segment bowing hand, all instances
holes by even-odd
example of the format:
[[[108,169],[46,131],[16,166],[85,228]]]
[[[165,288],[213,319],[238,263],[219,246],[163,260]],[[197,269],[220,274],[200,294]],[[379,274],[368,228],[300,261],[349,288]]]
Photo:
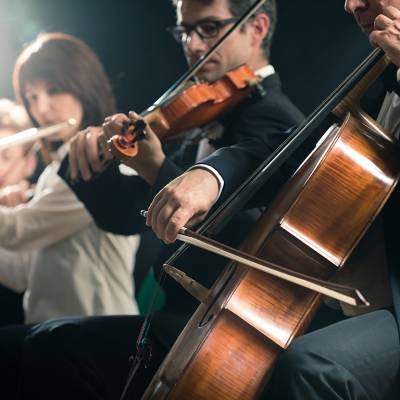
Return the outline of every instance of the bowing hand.
[[[199,168],[195,168],[185,173],[172,181],[161,190],[154,198],[149,208],[147,215],[146,224],[151,227],[159,239],[163,240],[167,244],[174,242],[180,229],[185,226],[190,227],[198,223],[203,220],[217,199],[219,190],[219,183],[215,176],[209,171]]]
[[[369,40],[373,46],[382,48],[391,61],[398,67],[400,67],[400,10],[391,6],[383,7],[382,14],[377,16],[374,22],[374,29],[369,36]]]

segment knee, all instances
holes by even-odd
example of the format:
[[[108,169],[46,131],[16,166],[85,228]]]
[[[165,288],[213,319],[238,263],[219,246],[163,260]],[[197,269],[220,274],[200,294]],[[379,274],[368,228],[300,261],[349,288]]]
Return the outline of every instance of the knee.
[[[76,330],[76,325],[72,320],[64,319],[60,320],[50,320],[33,327],[25,338],[24,351],[25,356],[29,355],[32,358],[38,358],[41,360],[51,357],[53,359],[56,357],[58,352],[59,352],[67,346],[72,345]]]
[[[314,359],[315,355],[302,343],[294,341],[287,350],[283,352],[279,359],[275,370],[275,374],[281,374],[287,378],[290,377],[291,380],[304,379],[307,375],[312,376],[316,373],[317,364]]]

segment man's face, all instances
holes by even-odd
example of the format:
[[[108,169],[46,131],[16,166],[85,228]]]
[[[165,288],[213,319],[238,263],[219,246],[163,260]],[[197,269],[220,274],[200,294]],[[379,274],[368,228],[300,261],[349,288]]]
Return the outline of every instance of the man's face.
[[[382,8],[388,6],[392,6],[400,9],[400,0],[345,0],[345,10],[348,12],[353,14],[355,18],[357,23],[360,27],[364,33],[369,34],[373,30],[375,18],[382,13]]]
[[[221,78],[227,72],[243,64],[248,62],[254,50],[254,42],[252,38],[252,28],[248,25],[244,31],[238,30],[231,34],[221,47],[197,73],[197,77],[206,81],[211,82]],[[184,26],[192,27],[200,22],[225,20],[234,17],[229,10],[228,0],[221,0],[215,1],[209,6],[201,4],[201,2],[193,0],[183,0],[178,4],[177,11],[177,24]],[[226,26],[222,27],[216,37],[205,39],[200,38],[196,32],[192,31],[184,48],[190,65],[194,64],[198,59],[210,49],[216,42],[233,24],[229,24]]]

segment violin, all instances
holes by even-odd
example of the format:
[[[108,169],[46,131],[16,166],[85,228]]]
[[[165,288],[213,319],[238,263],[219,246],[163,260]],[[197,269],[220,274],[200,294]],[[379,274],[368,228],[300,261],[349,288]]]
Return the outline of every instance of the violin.
[[[175,96],[165,104],[144,114],[143,119],[161,140],[173,137],[181,133],[197,127],[202,127],[213,121],[226,112],[233,108],[246,98],[257,86],[260,81],[249,66],[243,65],[231,71],[222,78],[210,84],[206,83],[194,83]],[[138,151],[137,142],[143,138],[144,125],[128,127],[123,136],[115,135],[109,142],[110,150],[116,158],[121,159],[134,157]]]
[[[107,148],[116,158],[122,160],[136,156],[138,152],[137,142],[144,139],[146,123],[150,126],[160,139],[170,138],[190,129],[204,126],[235,106],[249,95],[254,88],[258,87],[259,79],[247,65],[243,65],[229,72],[225,76],[213,83],[198,83],[190,84],[190,80],[194,77],[196,73],[213,55],[233,32],[246,23],[263,4],[267,0],[257,0],[236,22],[232,27],[225,32],[217,42],[150,107],[141,114],[144,120],[140,120],[124,129],[122,135],[116,135],[108,141]]]

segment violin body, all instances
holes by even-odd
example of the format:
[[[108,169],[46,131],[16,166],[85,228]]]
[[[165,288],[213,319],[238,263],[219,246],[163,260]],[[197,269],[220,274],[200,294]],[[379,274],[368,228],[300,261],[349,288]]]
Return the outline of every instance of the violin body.
[[[202,127],[215,120],[221,115],[233,108],[248,96],[260,80],[247,65],[243,65],[227,73],[224,77],[211,84],[203,83],[193,84],[174,97],[164,105],[155,109],[144,116],[146,122],[161,140],[169,139],[194,128]],[[123,136],[116,136],[110,140],[110,148],[115,157],[122,159],[133,157],[137,154],[137,144],[132,128]]]
[[[396,142],[379,126],[355,113],[348,114],[342,126],[332,128],[297,171],[262,217],[242,247],[243,251],[290,269],[328,281],[345,265],[353,250],[382,208],[398,181],[400,172],[400,149]],[[280,352],[288,347],[292,340],[306,330],[321,301],[321,296],[312,291],[235,263],[230,263],[212,288],[207,300],[201,304],[179,337],[145,393],[143,399],[242,400],[257,398],[267,383]]]

